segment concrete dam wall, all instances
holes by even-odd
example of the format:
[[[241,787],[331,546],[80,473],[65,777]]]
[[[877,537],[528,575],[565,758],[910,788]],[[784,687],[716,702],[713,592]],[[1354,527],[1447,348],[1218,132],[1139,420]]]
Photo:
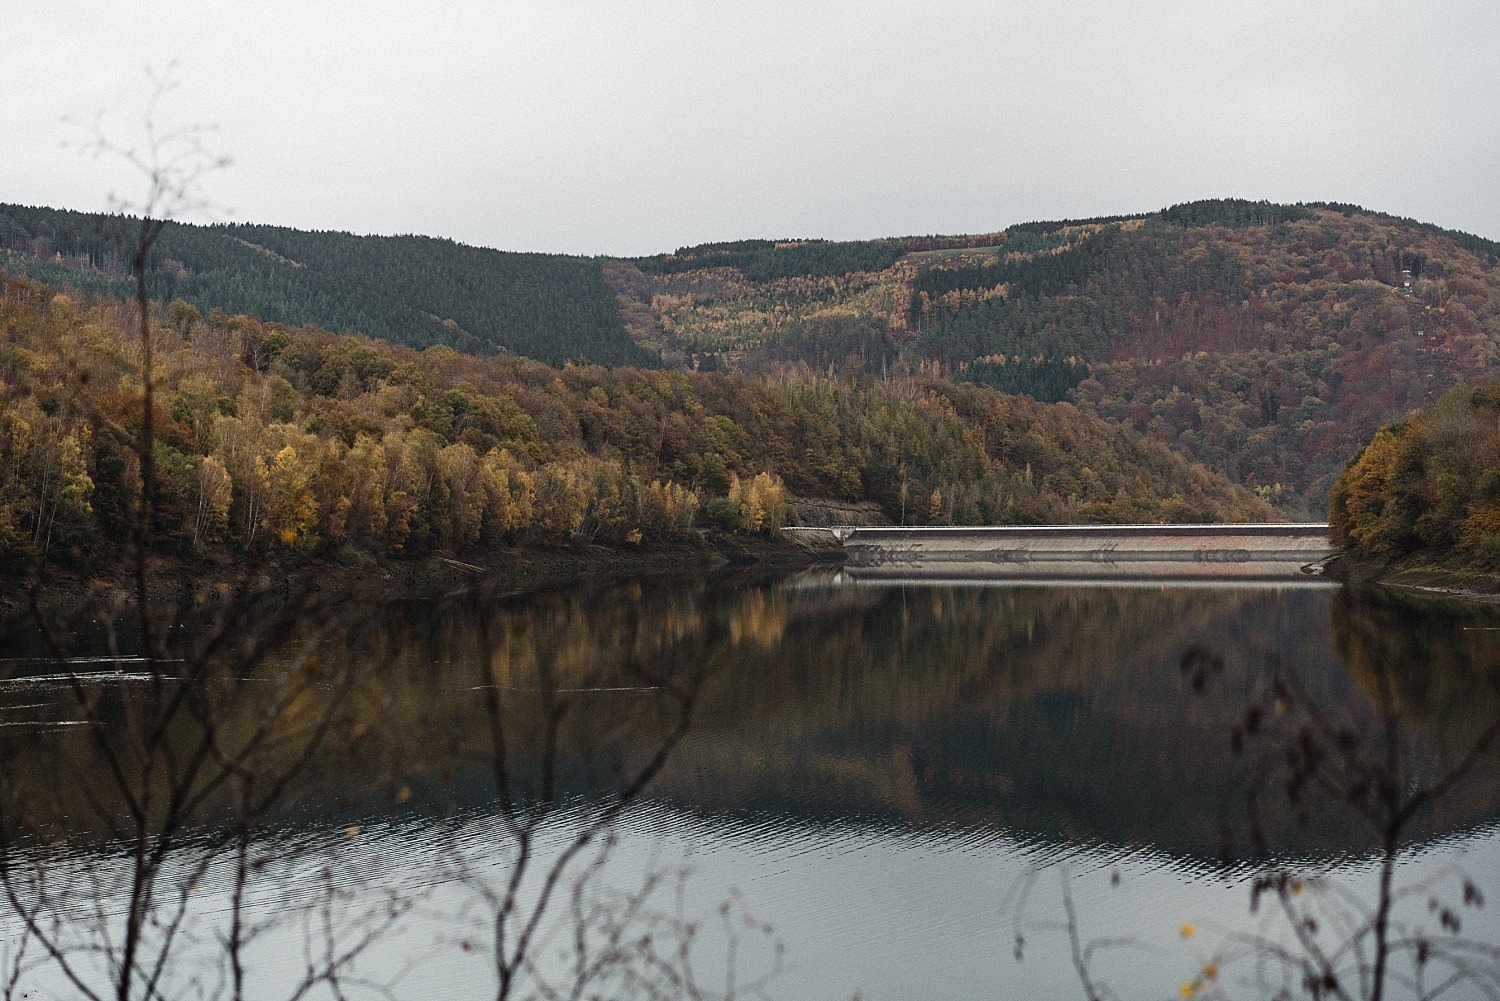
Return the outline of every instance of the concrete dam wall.
[[[829,530],[842,540],[850,573],[863,577],[923,577],[1032,580],[1097,579],[1146,580],[1316,580],[1320,563],[1332,554],[1325,524],[1267,525],[956,527],[927,528],[855,527]]]

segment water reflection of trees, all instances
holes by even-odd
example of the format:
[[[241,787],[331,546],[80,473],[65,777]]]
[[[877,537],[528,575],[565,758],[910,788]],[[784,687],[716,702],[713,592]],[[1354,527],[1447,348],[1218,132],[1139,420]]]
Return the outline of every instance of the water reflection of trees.
[[[38,618],[48,656],[38,661],[7,659],[0,780],[0,891],[6,906],[0,967],[7,996],[30,996],[39,990],[122,999],[196,995],[242,997],[246,994],[246,949],[277,920],[265,904],[297,889],[266,874],[291,856],[261,841],[263,826],[286,811],[285,791],[294,785],[309,789],[313,760],[336,761],[342,738],[360,725],[346,698],[355,675],[312,657],[323,633],[344,622],[310,599],[262,609],[255,628],[248,628],[243,606],[202,623],[188,635],[176,609],[154,609],[130,618],[134,645],[123,653],[114,615],[101,608],[108,651],[79,651],[56,623]],[[313,960],[289,975],[291,994],[336,986],[347,971],[345,941],[363,942],[391,925],[408,904],[393,898],[369,915],[334,917],[331,887],[314,908],[297,908]],[[286,651],[280,639],[294,623],[307,641],[304,651]],[[205,907],[202,887],[211,886],[218,906]],[[252,895],[262,902],[257,910],[245,906]]]
[[[686,746],[657,779],[656,793],[706,809],[784,811],[813,818],[881,813],[914,824],[968,822],[1040,835],[1156,845],[1179,854],[1211,858],[1218,852],[1226,810],[1245,778],[1225,736],[1282,665],[1294,665],[1315,698],[1370,723],[1370,664],[1391,664],[1417,767],[1435,767],[1500,706],[1489,633],[1462,629],[1472,621],[1324,592],[1029,588],[716,587],[684,582],[658,587],[596,587],[517,600],[390,605],[375,621],[318,649],[319,664],[360,677],[342,750],[321,761],[295,811],[333,815],[385,806],[400,789],[439,814],[475,805],[491,794],[482,754],[470,738],[488,727],[474,681],[483,621],[498,651],[497,680],[516,689],[508,708],[521,720],[537,715],[536,672],[543,662],[560,687],[590,686],[570,706],[558,779],[573,794],[604,784],[659,738],[660,699],[642,687],[630,667],[678,662],[713,634],[717,661],[704,684]],[[1433,817],[1434,830],[1469,826],[1495,816],[1494,781],[1486,771]],[[1195,697],[1178,666],[1185,650],[1207,643],[1229,652],[1210,693]],[[62,732],[11,747],[19,775],[56,748],[86,758],[87,740]],[[1288,815],[1281,833],[1313,851],[1348,848],[1349,828],[1331,815],[1325,830],[1298,831]]]
[[[1373,701],[1388,682],[1397,711],[1406,727],[1428,731],[1448,754],[1471,746],[1488,722],[1500,717],[1500,620],[1488,606],[1381,590],[1353,593],[1341,590],[1333,596],[1329,610],[1338,652],[1352,678]]]
[[[746,653],[750,666],[722,680],[730,701],[755,719],[743,741],[733,731],[700,751],[720,762],[712,774],[739,772],[733,787],[710,783],[681,790],[683,798],[730,807],[732,798],[747,798],[763,808],[827,816],[884,813],[914,824],[972,823],[1045,837],[1152,843],[1179,854],[1212,857],[1218,845],[1224,804],[1232,796],[1238,770],[1224,736],[1243,705],[1235,694],[1252,692],[1266,675],[1267,636],[1288,637],[1277,653],[1317,664],[1319,682],[1341,697],[1347,688],[1329,650],[1322,596],[1307,592],[1033,588],[999,589],[920,587],[872,589],[868,609],[824,617],[805,598],[778,649]],[[1236,646],[1223,685],[1212,698],[1191,698],[1178,666],[1183,651],[1210,636]]]
[[[729,997],[757,980],[709,989],[693,982],[694,923],[669,905],[673,871],[633,873],[623,888],[605,879],[618,818],[642,795],[689,728],[703,683],[729,641],[727,625],[684,597],[640,617],[641,589],[625,588],[596,610],[587,593],[519,601],[478,594],[443,606],[329,607],[296,603],[233,622],[175,622],[155,630],[159,644],[109,634],[106,654],[63,649],[67,629],[52,630],[50,657],[12,659],[20,675],[1,687],[0,874],[18,947],[0,950],[0,986],[68,985],[86,996],[245,996],[246,952],[255,940],[300,936],[308,968],[285,989],[292,998],[313,988],[379,987],[358,974],[361,955],[421,900],[350,872],[336,830],[358,840],[366,818],[400,812],[435,821],[426,840],[438,854],[439,879],[463,891],[444,919],[450,948],[488,956],[498,998],[622,990]],[[722,913],[728,944],[737,949],[753,938],[770,972],[777,967],[768,934],[732,900]],[[479,842],[445,819],[479,812],[494,822]],[[539,963],[542,948],[568,954],[566,963]],[[362,899],[366,917],[346,913],[351,893]]]
[[[1219,854],[1227,819],[1244,792],[1245,764],[1232,753],[1228,736],[1251,700],[1271,687],[1278,672],[1293,665],[1319,703],[1372,721],[1369,700],[1335,654],[1334,635],[1347,633],[1346,598],[1328,615],[1331,592],[1078,589],[999,589],[918,587],[874,590],[859,613],[822,616],[807,596],[794,609],[781,646],[747,654],[748,667],[723,679],[726,700],[754,719],[753,738],[716,740],[694,748],[693,760],[715,759],[710,775],[736,775],[734,783],[682,781],[681,797],[731,808],[736,802],[813,815],[867,815],[876,810],[914,824],[969,822],[1050,837],[1152,844],[1181,855],[1212,859]],[[1334,809],[1304,830],[1289,810],[1263,818],[1270,836],[1286,851],[1356,851],[1373,844]],[[1495,801],[1479,784],[1451,797],[1428,831],[1465,829],[1495,816]],[[1448,690],[1458,694],[1471,684],[1474,663],[1461,648],[1419,660],[1420,639],[1406,661],[1415,676],[1446,677]],[[1207,644],[1227,653],[1211,691],[1197,696],[1178,666],[1186,649]],[[1413,764],[1436,768],[1438,746],[1420,731],[1413,742]],[[1411,626],[1396,613],[1375,628],[1397,634]]]
[[[257,773],[289,776],[255,822],[334,832],[371,816],[462,817],[496,809],[498,778],[510,783],[511,836],[554,806],[575,821],[618,818],[619,793],[638,775],[653,779],[651,795],[724,815],[773,812],[801,820],[981,827],[1054,840],[1149,844],[1180,857],[1212,860],[1244,796],[1249,767],[1227,739],[1249,705],[1294,673],[1303,697],[1373,733],[1385,684],[1395,696],[1412,776],[1437,775],[1500,710],[1500,670],[1483,613],[1419,607],[1328,591],[843,586],[813,582],[729,586],[682,580],[653,586],[595,586],[523,598],[492,596],[383,606],[354,620],[327,616],[303,622],[248,675],[224,674],[215,723],[225,742],[245,741],[275,705],[284,730],[265,743]],[[112,795],[103,747],[85,728],[49,726],[44,683],[9,687],[0,736],[7,786],[7,823],[23,824],[32,847],[110,840],[109,818],[129,815],[130,803]],[[1374,842],[1337,807],[1299,819],[1295,809],[1279,807],[1260,817],[1270,845],[1295,854],[1364,851]],[[1473,828],[1500,813],[1500,770],[1483,761],[1409,829],[1418,838]],[[477,879],[472,845],[452,842],[449,872],[475,886],[467,916],[505,911],[506,888]],[[128,725],[145,692],[114,680],[88,696],[89,711],[107,726]],[[191,820],[196,832],[248,831],[228,791],[205,797]],[[1184,653],[1209,643],[1226,654],[1203,693],[1180,668]],[[325,741],[302,762],[298,742],[334,690],[341,695]],[[174,755],[187,756],[197,731],[191,719],[164,734]],[[605,825],[589,835],[580,861],[610,844]],[[496,773],[496,727],[506,735],[505,775]],[[225,649],[224,664],[247,664],[246,649]],[[249,623],[245,635],[267,635],[264,624]]]
[[[1316,665],[1271,650],[1264,675],[1246,693],[1228,673],[1224,646],[1194,645],[1181,657],[1182,674],[1198,697],[1208,700],[1226,679],[1242,712],[1223,733],[1242,770],[1225,812],[1222,864],[1238,863],[1249,882],[1244,922],[1215,927],[1207,941],[1191,946],[1181,996],[1362,999],[1500,996],[1500,946],[1470,925],[1484,906],[1486,886],[1453,857],[1414,873],[1404,871],[1414,847],[1435,834],[1468,830],[1500,809],[1500,681],[1494,647],[1476,641],[1495,631],[1493,614],[1471,606],[1419,600],[1389,592],[1363,594],[1341,591],[1331,596],[1329,620],[1349,691],[1336,693]],[[1014,956],[1022,961],[1030,932],[1059,933],[1067,943],[1083,997],[1094,998],[1113,993],[1099,971],[1105,953],[1147,947],[1134,935],[1092,939],[1074,898],[1073,878],[1060,868],[1060,918],[1038,918],[1030,907],[1039,872],[1033,869],[1017,883],[1009,907],[1015,919]],[[1371,878],[1367,886],[1342,877],[1308,853],[1332,849],[1340,858],[1357,851]],[[1181,925],[1184,941],[1197,934],[1191,921]],[[1330,840],[1329,831],[1350,832]]]

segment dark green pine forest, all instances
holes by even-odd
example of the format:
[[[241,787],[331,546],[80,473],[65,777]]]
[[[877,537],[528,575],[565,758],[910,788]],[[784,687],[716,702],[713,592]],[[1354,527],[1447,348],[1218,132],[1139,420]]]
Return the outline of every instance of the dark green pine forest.
[[[378,339],[416,347],[443,344],[465,352],[488,354],[507,352],[550,362],[585,361],[614,365],[652,366],[659,360],[629,340],[619,320],[617,307],[596,260],[558,255],[506,253],[423,236],[368,237],[243,224],[197,226],[172,223],[164,230],[151,261],[153,296],[163,301],[182,299],[206,314],[215,309],[295,326],[312,323],[334,331],[356,331]],[[66,211],[0,205],[0,265],[15,272],[91,292],[123,296],[132,288],[124,252],[134,235],[128,219]]]

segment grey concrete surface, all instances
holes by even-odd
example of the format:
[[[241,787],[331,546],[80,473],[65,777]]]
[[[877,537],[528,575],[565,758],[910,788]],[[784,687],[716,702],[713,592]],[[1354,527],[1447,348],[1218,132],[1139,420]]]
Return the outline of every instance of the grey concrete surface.
[[[1327,540],[1327,524],[1296,524],[1292,525],[1060,526],[927,528],[861,527],[825,529],[843,541],[849,573],[863,577],[934,577],[964,579],[1295,580],[1318,575],[1321,563],[1335,552]]]

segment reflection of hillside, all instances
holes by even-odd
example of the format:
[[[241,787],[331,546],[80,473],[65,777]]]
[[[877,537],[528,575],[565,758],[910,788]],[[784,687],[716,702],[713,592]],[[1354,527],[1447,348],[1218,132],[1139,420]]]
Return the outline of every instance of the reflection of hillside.
[[[1341,590],[1332,603],[1330,614],[1336,647],[1349,675],[1372,713],[1387,704],[1393,707],[1410,739],[1405,765],[1415,779],[1429,781],[1460,764],[1500,717],[1500,632],[1493,609],[1475,604],[1379,590],[1356,597]],[[1480,813],[1500,813],[1500,747],[1491,747],[1486,761],[1432,808],[1432,827],[1441,830],[1464,823],[1463,819]]]
[[[1350,689],[1330,646],[1325,592],[917,587],[872,589],[874,601],[863,613],[824,617],[797,607],[779,647],[748,652],[712,689],[691,754],[679,758],[666,783],[675,797],[729,810],[751,801],[765,808],[828,815],[879,813],[922,825],[967,821],[1060,835],[1153,843],[1176,852],[1211,855],[1240,792],[1244,762],[1230,754],[1228,733],[1254,695],[1264,691],[1278,664],[1297,671],[1318,703],[1360,714],[1364,702]],[[1268,817],[1282,843],[1337,848],[1359,834],[1346,815],[1321,813],[1322,828],[1299,837],[1287,818]],[[1192,695],[1179,667],[1183,652],[1196,644],[1226,651],[1225,668],[1202,696]],[[1455,827],[1471,822],[1482,804],[1468,804],[1447,817]]]
[[[1228,729],[1261,679],[1273,654],[1321,663],[1321,675],[1337,687],[1322,612],[1325,596],[1308,592],[1150,589],[913,587],[873,589],[879,598],[866,614],[794,621],[781,647],[749,655],[752,667],[723,678],[713,694],[736,708],[721,732],[699,732],[692,756],[681,757],[668,782],[681,782],[680,796],[727,807],[747,798],[824,813],[894,813],[920,825],[961,820],[1116,841],[1150,841],[1176,851],[1210,853],[1239,768],[1228,752]],[[1191,696],[1179,666],[1182,653],[1196,643],[1230,651],[1225,671],[1205,697]]]
[[[1497,712],[1496,670],[1474,637],[1425,612],[1370,606],[1328,591],[1248,589],[853,587],[815,581],[722,588],[695,582],[581,589],[524,599],[399,604],[333,631],[316,655],[324,667],[355,666],[363,679],[350,698],[344,732],[303,779],[286,811],[311,817],[387,808],[401,787],[412,789],[415,803],[441,812],[485,802],[493,789],[484,759],[488,728],[477,672],[481,621],[487,625],[521,773],[534,772],[541,688],[557,688],[565,702],[561,788],[576,791],[610,782],[617,766],[648,751],[666,723],[663,696],[642,686],[633,664],[685,680],[706,665],[693,731],[657,785],[660,795],[710,811],[770,810],[803,817],[873,818],[918,826],[974,824],[1052,837],[1152,844],[1176,855],[1212,856],[1246,765],[1230,753],[1228,730],[1281,665],[1295,669],[1319,704],[1368,723],[1370,699],[1349,677],[1368,685],[1368,663],[1398,663],[1400,692],[1420,730],[1412,736],[1414,766],[1430,768],[1474,726],[1472,711]],[[98,766],[85,733],[8,728],[3,752],[11,776],[49,777],[55,760],[76,761],[82,774]],[[1434,831],[1465,829],[1499,814],[1493,769],[1444,805],[1432,822]],[[1360,847],[1359,829],[1330,810],[1298,844],[1310,850]],[[1224,669],[1196,696],[1179,668],[1184,651],[1198,644],[1224,652]],[[79,815],[77,794],[64,784],[53,795],[58,813]],[[1289,846],[1295,833],[1285,818],[1271,818],[1273,835]],[[252,719],[257,703],[247,696],[240,710]]]
[[[1417,597],[1381,590],[1354,597],[1341,590],[1329,610],[1338,651],[1351,677],[1373,703],[1379,702],[1388,685],[1399,715],[1407,725],[1432,732],[1449,752],[1461,753],[1469,747],[1485,724],[1500,716],[1500,635],[1492,609],[1470,603]]]
[[[643,603],[640,588],[624,587],[597,604],[589,589],[525,601],[414,603],[359,609],[311,622],[281,645],[253,679],[243,682],[234,670],[245,658],[229,651],[207,697],[223,711],[218,723],[227,744],[256,725],[284,680],[310,677],[316,684],[307,697],[341,700],[334,731],[279,807],[286,816],[337,815],[391,804],[404,785],[443,810],[460,802],[483,803],[495,787],[482,766],[489,725],[479,687],[480,616],[488,623],[496,681],[512,707],[517,769],[535,768],[543,689],[557,689],[579,709],[567,717],[564,745],[578,753],[561,775],[564,790],[607,779],[612,766],[632,756],[631,741],[662,729],[653,696],[627,668],[633,662],[671,670],[671,658],[701,658],[705,619],[700,591],[669,589]],[[30,824],[53,830],[98,831],[111,804],[122,811],[95,737],[85,727],[69,726],[78,705],[60,669],[23,640],[12,647],[34,658],[5,664],[13,677],[0,685],[0,761]],[[133,701],[146,697],[145,686],[137,676],[115,677],[108,662],[73,667],[99,676],[83,678],[82,691],[106,721],[118,722],[122,741]],[[196,734],[192,720],[183,720],[174,749],[185,760]],[[355,677],[346,693],[316,685],[317,678]],[[265,638],[263,626],[253,620],[242,625],[244,636]],[[289,728],[311,714],[307,705],[286,715]],[[91,634],[72,653],[99,655]],[[629,712],[621,712],[610,692],[633,701]],[[291,758],[302,745],[287,739],[283,753]],[[211,820],[220,804],[210,801],[202,819]],[[536,780],[517,782],[523,796]]]

